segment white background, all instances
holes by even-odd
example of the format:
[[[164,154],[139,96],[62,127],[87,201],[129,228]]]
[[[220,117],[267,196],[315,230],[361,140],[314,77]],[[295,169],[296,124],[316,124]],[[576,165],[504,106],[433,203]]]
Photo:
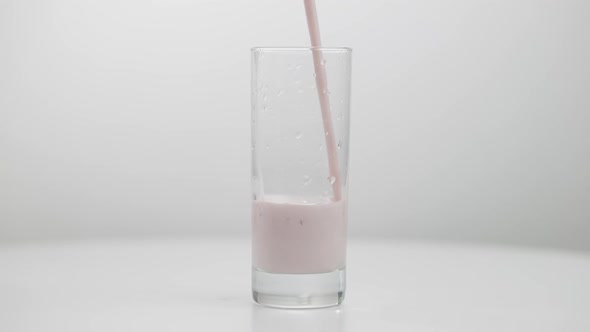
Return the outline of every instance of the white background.
[[[0,0],[0,241],[150,235],[249,233],[250,224],[250,46],[306,46],[308,42],[302,1],[136,0]],[[374,235],[391,237],[494,242],[590,249],[590,4],[582,0],[454,0],[388,1],[317,0],[325,46],[349,46],[354,49],[350,189],[350,233],[354,236]]]

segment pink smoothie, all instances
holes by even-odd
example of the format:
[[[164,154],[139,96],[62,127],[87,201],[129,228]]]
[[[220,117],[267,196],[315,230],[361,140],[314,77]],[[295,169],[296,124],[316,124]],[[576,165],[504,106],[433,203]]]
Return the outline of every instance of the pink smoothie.
[[[346,234],[347,220],[346,205],[343,201],[334,202],[327,199],[319,199],[314,202],[309,202],[277,196],[273,197],[266,196],[263,201],[254,201],[252,210],[253,236],[253,266],[261,270],[272,273],[320,273],[333,271],[344,267],[346,252]]]

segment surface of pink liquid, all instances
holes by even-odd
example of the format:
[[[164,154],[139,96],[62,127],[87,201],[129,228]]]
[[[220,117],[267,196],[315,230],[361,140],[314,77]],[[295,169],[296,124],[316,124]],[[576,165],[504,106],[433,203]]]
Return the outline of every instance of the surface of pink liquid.
[[[274,197],[265,197],[263,201],[254,201],[252,210],[253,236],[253,267],[263,271],[273,273],[289,273],[293,274],[308,273],[325,273],[345,267],[347,214],[345,202],[341,201],[334,202],[327,199],[310,202],[276,196]]]

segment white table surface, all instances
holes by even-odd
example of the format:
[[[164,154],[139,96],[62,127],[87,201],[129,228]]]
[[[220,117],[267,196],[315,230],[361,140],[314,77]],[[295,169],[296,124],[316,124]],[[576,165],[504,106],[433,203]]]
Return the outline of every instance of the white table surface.
[[[344,305],[337,308],[314,310],[284,310],[263,308],[252,303],[250,292],[250,248],[248,239],[214,238],[198,239],[126,240],[70,242],[18,245],[0,245],[0,332],[135,331],[395,331],[519,331],[590,332],[590,255],[573,252],[510,247],[358,240],[349,243],[348,290]]]

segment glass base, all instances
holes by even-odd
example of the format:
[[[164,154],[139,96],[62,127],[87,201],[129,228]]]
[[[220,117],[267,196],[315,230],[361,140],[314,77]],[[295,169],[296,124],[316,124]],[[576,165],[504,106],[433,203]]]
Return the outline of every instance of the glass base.
[[[252,288],[254,301],[264,306],[280,308],[318,308],[334,306],[341,304],[344,298],[345,291],[346,277],[345,268],[325,273],[303,274],[292,274],[270,273],[253,268],[252,275]]]

